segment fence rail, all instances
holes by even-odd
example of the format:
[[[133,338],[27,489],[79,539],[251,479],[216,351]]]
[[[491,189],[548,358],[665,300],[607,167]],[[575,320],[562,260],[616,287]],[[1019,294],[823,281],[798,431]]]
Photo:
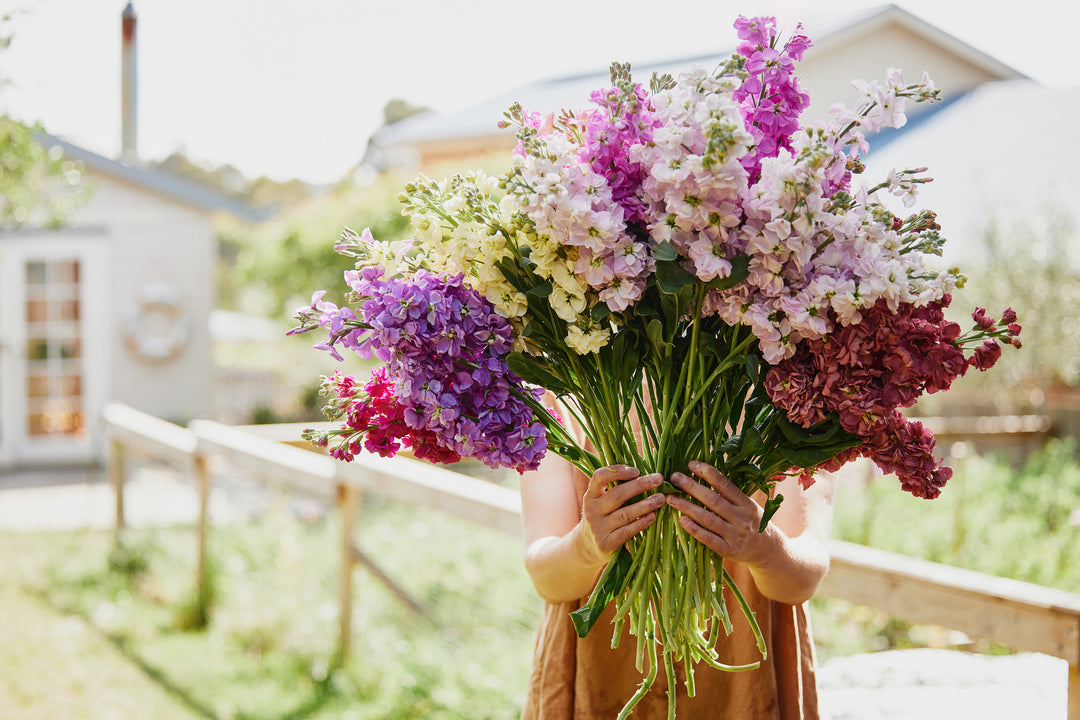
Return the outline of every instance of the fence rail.
[[[105,408],[104,419],[110,443],[109,474],[116,492],[117,534],[124,528],[123,495],[125,457],[129,454],[169,461],[194,473],[199,491],[198,584],[205,581],[207,502],[210,488],[209,457],[216,457],[256,479],[290,488],[333,493],[341,517],[339,654],[348,656],[351,633],[353,571],[359,562],[379,577],[381,572],[371,559],[362,555],[353,542],[360,493],[371,492],[391,499],[428,506],[512,535],[520,536],[520,497],[516,491],[404,457],[390,459],[363,455],[346,464],[295,445],[298,426],[231,427],[208,421],[194,421],[185,429],[117,404]],[[818,594],[878,608],[898,618],[960,630],[971,636],[1061,658],[1068,662],[1068,720],[1080,720],[1080,595],[920,560],[845,542],[830,542],[831,566]],[[382,578],[397,593],[392,581]]]

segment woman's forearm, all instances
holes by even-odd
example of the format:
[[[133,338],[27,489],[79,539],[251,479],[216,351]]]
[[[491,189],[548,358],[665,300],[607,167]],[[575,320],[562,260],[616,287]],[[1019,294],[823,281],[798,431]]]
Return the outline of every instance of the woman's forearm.
[[[795,605],[807,601],[813,596],[829,568],[829,557],[827,549],[823,542],[812,534],[805,534],[790,538],[781,530],[770,524],[765,533],[767,539],[766,550],[762,555],[761,559],[747,564],[758,588],[768,598],[778,602]]]
[[[525,566],[539,595],[545,600],[552,603],[567,602],[586,597],[592,592],[600,572],[610,558],[593,545],[589,544],[583,535],[580,523],[565,535],[539,538],[526,548]]]

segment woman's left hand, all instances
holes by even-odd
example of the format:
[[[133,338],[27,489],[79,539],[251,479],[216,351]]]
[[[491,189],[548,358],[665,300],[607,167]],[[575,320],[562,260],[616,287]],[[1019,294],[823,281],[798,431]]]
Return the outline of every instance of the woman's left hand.
[[[676,472],[670,478],[671,483],[691,497],[699,501],[701,506],[674,494],[667,494],[667,504],[680,513],[679,522],[688,533],[720,556],[751,565],[763,565],[776,541],[768,527],[764,533],[758,532],[764,508],[744,493],[722,473],[711,465],[700,462],[690,462],[688,466],[691,472],[707,484],[701,483],[682,473]]]

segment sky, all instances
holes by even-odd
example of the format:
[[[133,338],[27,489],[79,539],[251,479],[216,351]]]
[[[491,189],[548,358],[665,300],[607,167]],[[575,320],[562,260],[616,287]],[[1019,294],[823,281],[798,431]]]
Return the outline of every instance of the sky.
[[[625,0],[619,3],[564,0],[524,3],[501,0],[207,0],[136,0],[138,66],[138,150],[142,157],[156,160],[178,150],[204,165],[232,164],[249,177],[297,178],[314,183],[337,181],[358,162],[388,100],[397,99],[451,113],[537,80],[605,69],[613,59],[637,64],[709,53],[733,46],[732,20],[739,14],[773,14],[792,25],[822,1],[782,0],[724,3],[713,0]],[[6,29],[14,41],[0,56],[0,112],[27,122],[41,122],[49,132],[108,157],[118,156],[120,141],[120,18],[126,0],[0,0],[0,16],[15,11]],[[985,0],[906,0],[895,3],[952,35],[1050,87],[1080,87],[1080,61],[1069,53],[1080,24],[1080,4],[1041,0],[998,6]],[[874,0],[828,0],[830,9],[880,6]]]

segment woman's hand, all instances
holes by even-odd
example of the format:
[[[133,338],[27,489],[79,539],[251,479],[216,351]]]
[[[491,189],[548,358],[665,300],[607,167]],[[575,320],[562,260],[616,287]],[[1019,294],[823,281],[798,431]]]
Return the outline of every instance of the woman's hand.
[[[642,476],[637,469],[623,465],[614,465],[598,469],[593,473],[582,503],[582,540],[594,555],[605,562],[629,539],[656,521],[656,511],[665,504],[665,494],[656,493],[636,502],[628,503],[635,497],[660,486],[664,478],[657,473]]]
[[[677,471],[671,477],[671,483],[702,504],[698,505],[684,498],[673,495],[666,496],[668,504],[681,513],[678,521],[688,533],[720,556],[751,565],[763,565],[775,546],[776,538],[767,530],[763,533],[758,532],[764,508],[743,492],[716,468],[702,462],[689,462],[689,469],[707,484],[703,484]]]
[[[663,478],[658,474],[640,476],[638,470],[621,465],[600,468],[589,479],[553,453],[549,453],[537,471],[524,473],[521,478],[523,528],[526,543],[525,566],[540,596],[550,602],[567,602],[586,597],[593,589],[602,568],[627,539],[655,522],[657,509],[664,505],[665,495],[658,494],[633,502],[629,502],[639,495],[660,485]]]
[[[762,533],[758,531],[764,510],[753,498],[746,495],[717,469],[705,463],[691,462],[688,467],[694,475],[704,480],[705,485],[681,473],[674,473],[670,479],[674,485],[702,504],[672,495],[666,495],[668,505],[680,512],[679,522],[690,535],[721,556],[747,565],[760,591],[769,599],[793,605],[805,602],[813,595],[830,566],[828,552],[824,543],[831,514],[834,481],[821,481],[808,491],[798,486],[794,477],[784,483],[789,497]],[[777,522],[781,517],[785,513],[786,524]]]

